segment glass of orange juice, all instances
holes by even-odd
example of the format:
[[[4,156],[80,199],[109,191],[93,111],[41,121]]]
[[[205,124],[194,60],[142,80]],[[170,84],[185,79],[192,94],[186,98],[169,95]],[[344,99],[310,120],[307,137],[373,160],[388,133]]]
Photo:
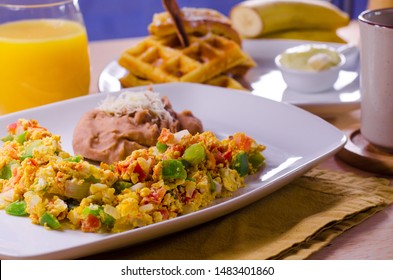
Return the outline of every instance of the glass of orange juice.
[[[77,0],[0,0],[0,115],[88,94],[90,82],[90,70],[87,34]]]

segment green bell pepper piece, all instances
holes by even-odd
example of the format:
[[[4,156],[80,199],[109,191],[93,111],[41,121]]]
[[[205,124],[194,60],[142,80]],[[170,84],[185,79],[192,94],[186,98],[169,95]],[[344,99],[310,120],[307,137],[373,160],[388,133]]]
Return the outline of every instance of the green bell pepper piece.
[[[115,218],[103,211],[102,210],[103,218],[101,215],[101,220],[103,224],[109,226],[113,226],[115,222]]]
[[[89,214],[97,217],[100,218],[101,222],[106,225],[108,226],[112,226],[115,222],[115,218],[105,212],[104,211],[102,206],[100,206],[96,209],[92,209],[89,207],[84,208],[82,212],[82,215],[86,216],[89,215]]]
[[[86,216],[90,214],[95,216],[98,217],[100,216],[100,211],[102,211],[98,208],[94,209],[89,208],[91,207],[87,207],[83,209],[82,214],[84,216]]]
[[[4,136],[3,138],[0,139],[4,142],[11,141],[14,139],[14,136],[10,134],[6,135],[8,136]]]
[[[254,153],[249,156],[249,161],[254,169],[258,169],[264,162],[265,160],[264,156],[260,153]]]
[[[233,164],[233,169],[235,169],[240,175],[242,177],[248,174],[249,172],[249,168],[248,164],[249,162],[248,158],[248,154],[244,152],[241,152],[237,154]]]
[[[20,165],[18,161],[14,160],[13,160],[9,162],[0,170],[0,178],[3,179],[9,180],[12,176],[12,173],[13,165]]]
[[[186,179],[187,177],[187,173],[181,161],[179,160],[171,159],[167,159],[169,160],[163,160],[162,165],[162,175],[164,179],[165,180],[182,179]]]
[[[0,178],[3,179],[9,180],[12,176],[11,166],[8,164],[7,164],[1,169],[0,174]]]
[[[73,156],[68,158],[66,158],[63,160],[70,162],[77,162],[77,163],[81,161],[82,159],[82,157],[78,155],[77,156]]]
[[[24,144],[22,143],[24,143],[26,139],[27,131],[24,131],[24,132],[18,135],[14,138],[16,142],[17,142],[22,145]]]
[[[156,147],[160,153],[164,153],[167,149],[168,147],[169,146],[165,144],[160,142],[157,142],[156,145]]]
[[[115,188],[117,192],[120,192],[125,189],[129,188],[134,185],[131,182],[119,180],[117,181],[113,184],[113,188]]]
[[[32,158],[33,156],[33,150],[42,144],[42,141],[40,140],[34,140],[25,147],[25,151],[21,154],[20,159],[22,161],[27,158]]]
[[[10,215],[17,216],[25,216],[27,215],[26,208],[26,202],[24,201],[15,201],[10,204],[5,208],[5,212]]]
[[[44,226],[46,225],[47,226],[53,229],[57,229],[61,227],[61,225],[60,223],[55,216],[50,213],[46,212],[41,216],[40,220],[40,224]]]
[[[92,175],[88,176],[90,177],[85,178],[85,182],[92,183],[92,184],[99,183],[100,181],[100,179],[98,179]]]
[[[185,150],[183,155],[182,158],[183,159],[192,165],[196,165],[202,162],[206,157],[206,155],[204,147],[202,143],[195,143],[190,146]]]
[[[207,172],[208,179],[209,183],[210,189],[212,192],[216,191],[216,184],[212,178],[210,172]]]

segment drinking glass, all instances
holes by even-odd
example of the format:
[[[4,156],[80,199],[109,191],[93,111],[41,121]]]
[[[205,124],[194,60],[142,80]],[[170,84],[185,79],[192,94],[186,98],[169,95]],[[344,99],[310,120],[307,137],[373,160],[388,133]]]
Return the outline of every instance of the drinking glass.
[[[77,0],[0,0],[0,115],[79,96],[88,94],[90,82],[90,70],[87,34]]]

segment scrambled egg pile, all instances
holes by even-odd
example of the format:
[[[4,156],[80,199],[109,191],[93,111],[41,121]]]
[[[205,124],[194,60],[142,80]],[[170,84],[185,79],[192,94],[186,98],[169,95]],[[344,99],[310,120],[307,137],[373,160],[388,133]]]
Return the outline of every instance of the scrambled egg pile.
[[[60,136],[52,134],[35,120],[20,119],[16,123],[8,125],[8,135],[2,138],[4,143],[0,150],[0,209],[4,209],[9,215],[28,216],[34,224],[40,224],[49,229],[79,229],[85,232],[120,232],[162,221],[192,212],[209,205],[214,199],[227,196],[240,187],[245,187],[244,176],[254,173],[266,163],[262,153],[265,147],[243,133],[236,133],[224,140],[219,140],[213,133],[208,131],[194,135],[184,131],[173,133],[166,129],[162,131],[156,146],[135,151],[124,160],[110,165],[103,163],[97,166],[86,161],[80,156],[73,156],[61,149]]]

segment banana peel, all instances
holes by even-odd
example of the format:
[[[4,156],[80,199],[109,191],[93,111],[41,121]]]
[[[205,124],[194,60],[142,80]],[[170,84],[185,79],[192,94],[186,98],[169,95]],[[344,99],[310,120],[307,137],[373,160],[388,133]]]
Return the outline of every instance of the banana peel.
[[[342,38],[337,34],[335,30],[307,30],[291,30],[279,32],[271,33],[263,36],[260,38],[269,39],[284,39],[301,40],[316,41],[321,42],[344,43],[348,42]]]
[[[250,0],[239,3],[230,10],[230,17],[233,26],[239,33],[242,37],[251,38],[257,38],[269,34],[280,32],[287,30],[302,30],[300,29],[312,30],[316,29],[323,30],[335,30],[349,24],[350,18],[348,14],[344,12],[334,5],[326,1],[306,0]]]

